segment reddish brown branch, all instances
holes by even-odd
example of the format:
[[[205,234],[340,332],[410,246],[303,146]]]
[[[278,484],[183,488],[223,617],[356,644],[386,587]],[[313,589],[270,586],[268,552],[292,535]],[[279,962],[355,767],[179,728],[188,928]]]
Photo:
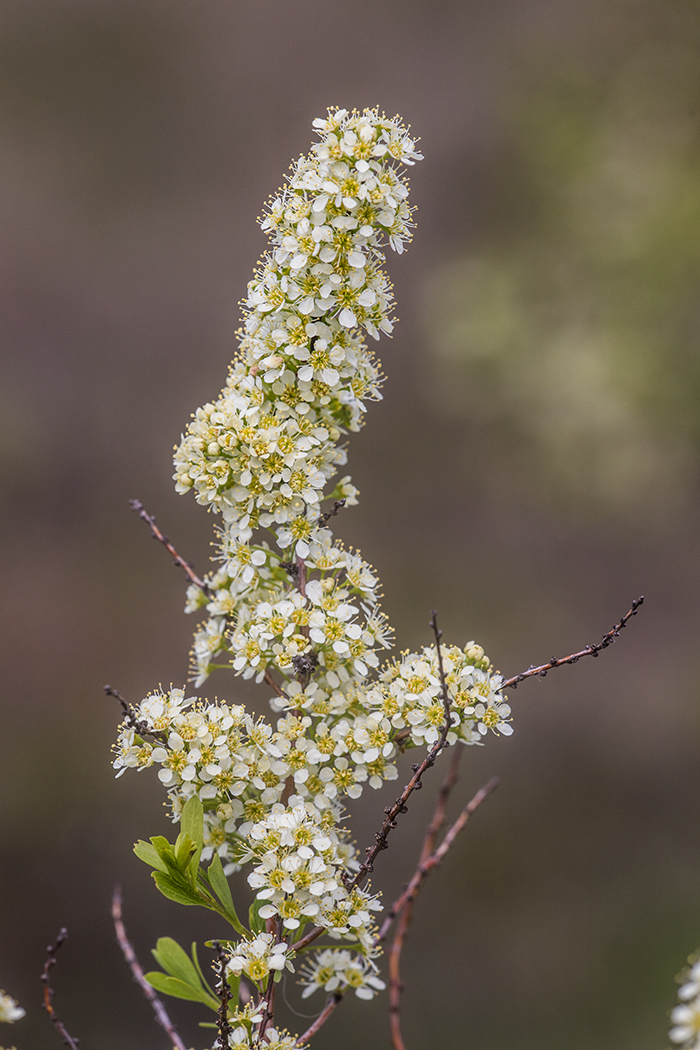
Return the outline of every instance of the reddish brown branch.
[[[266,670],[264,676],[264,680],[274,691],[280,698],[288,699],[288,695],[277,683],[272,676],[269,670]]]
[[[459,766],[465,747],[455,747],[450,764],[448,773],[440,788],[433,817],[427,829],[421,853],[420,862],[424,861],[433,851],[437,837],[444,823],[447,804],[452,790],[457,782]]]
[[[386,936],[393,917],[405,910],[413,903],[424,880],[436,866],[440,863],[452,845],[456,837],[463,828],[471,815],[486,798],[495,790],[499,783],[498,778],[493,778],[477,792],[448,831],[441,845],[427,856],[422,858],[415,872],[410,881],[394,903],[377,936],[377,941],[383,940]]]
[[[637,611],[644,601],[644,595],[634,600],[630,609],[621,619],[603,638],[598,644],[588,645],[578,652],[562,658],[553,658],[547,663],[536,667],[532,666],[526,671],[512,677],[503,682],[501,689],[516,688],[519,682],[534,676],[545,677],[548,671],[566,664],[573,664],[582,658],[588,656],[597,657],[600,652],[612,644],[631,617],[636,615]]]
[[[211,597],[211,590],[206,582],[197,575],[191,564],[184,560],[179,554],[168,538],[161,531],[158,527],[154,517],[147,512],[139,500],[133,499],[129,501],[131,509],[138,512],[140,518],[148,524],[152,536],[166,548],[173,558],[176,565],[182,568],[190,581],[207,595]]]
[[[146,980],[133,948],[127,936],[122,917],[122,900],[121,887],[117,885],[114,889],[112,899],[112,916],[118,944],[135,980],[139,985],[153,1010],[157,1021],[166,1032],[171,1042],[173,1050],[187,1050],[174,1024],[170,1019],[162,1002],[157,995],[154,989]]]
[[[295,1046],[300,1047],[311,1039],[320,1029],[337,1007],[343,998],[343,993],[335,992],[329,999],[326,1005],[321,1013],[307,1030],[296,1041]]]
[[[494,778],[477,792],[448,831],[440,846],[425,856],[425,850],[432,828],[436,825],[435,836],[439,827],[436,819],[439,815],[444,819],[444,807],[440,815],[440,800],[436,809],[436,814],[427,833],[421,860],[410,882],[393,906],[379,933],[377,940],[383,939],[387,932],[393,916],[399,914],[399,920],[389,954],[390,1002],[390,1021],[391,1037],[394,1050],[406,1050],[401,1031],[400,1016],[401,995],[403,987],[400,976],[400,963],[401,953],[412,917],[414,903],[422,883],[428,875],[442,860],[471,815],[498,785],[498,779]]]
[[[434,850],[437,836],[444,823],[446,809],[450,794],[458,779],[458,768],[464,749],[463,747],[456,747],[453,753],[449,771],[442,784],[439,792],[432,820],[427,828],[419,860],[419,866],[427,860]],[[394,919],[404,905],[404,893],[394,903],[384,919],[375,942],[379,943],[385,939]]]
[[[43,1004],[51,1021],[62,1038],[63,1043],[72,1050],[78,1050],[78,1039],[71,1036],[59,1019],[53,1006],[53,1000],[54,992],[50,984],[49,975],[51,968],[57,963],[56,954],[68,936],[66,928],[61,928],[54,944],[47,947],[47,956],[41,977],[41,981],[43,985]]]

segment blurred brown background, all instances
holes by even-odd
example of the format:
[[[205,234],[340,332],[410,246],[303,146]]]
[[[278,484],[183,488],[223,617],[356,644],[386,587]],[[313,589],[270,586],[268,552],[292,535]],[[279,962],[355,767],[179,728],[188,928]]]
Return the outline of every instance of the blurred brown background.
[[[312,119],[331,105],[381,107],[411,122],[427,156],[412,175],[419,225],[408,256],[390,259],[402,323],[380,349],[388,381],[365,431],[352,439],[349,464],[363,500],[338,526],[378,569],[401,648],[427,642],[429,609],[437,607],[448,641],[478,640],[508,674],[599,638],[640,592],[648,603],[612,651],[516,691],[516,735],[467,752],[457,804],[494,773],[503,781],[424,892],[406,952],[406,1034],[409,1045],[488,1050],[656,1050],[664,1046],[676,972],[700,940],[700,734],[698,630],[700,625],[700,4],[691,0],[5,0],[0,13],[0,203],[4,226],[0,424],[2,503],[3,687],[0,738],[0,983],[26,1006],[28,1018],[0,1034],[23,1050],[49,1050],[60,1042],[38,1006],[43,948],[64,923],[71,932],[55,975],[58,1011],[87,1050],[165,1050],[167,1044],[119,957],[108,916],[112,884],[124,883],[125,917],[144,962],[158,935],[203,939],[222,932],[213,921],[160,899],[130,848],[134,839],[166,830],[160,785],[150,772],[113,781],[109,753],[118,711],[101,694],[105,681],[137,700],[158,683],[183,683],[193,622],[182,615],[183,581],[126,506],[137,495],[198,567],[205,568],[213,521],[170,487],[170,452],[192,410],[219,391],[232,353],[241,297],[265,240],[253,220],[294,156],[309,148]],[[317,1039],[320,1048],[387,1047],[386,999],[348,1003]],[[432,792],[425,788],[375,877],[390,898],[411,871]],[[205,692],[263,704],[265,697],[220,674]],[[207,1045],[195,1005],[172,1008],[193,1046]],[[372,793],[357,834],[366,840],[387,800]]]

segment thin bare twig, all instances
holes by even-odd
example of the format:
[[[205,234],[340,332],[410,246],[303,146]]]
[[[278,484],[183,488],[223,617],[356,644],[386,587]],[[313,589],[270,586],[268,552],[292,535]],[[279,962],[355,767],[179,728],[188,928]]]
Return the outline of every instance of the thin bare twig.
[[[161,531],[158,527],[154,517],[147,512],[140,501],[135,498],[128,502],[132,510],[138,512],[140,518],[146,522],[150,529],[152,536],[166,548],[173,558],[176,565],[182,568],[190,581],[207,595],[211,597],[211,590],[207,583],[198,576],[190,563],[181,557],[168,538]]]
[[[458,780],[458,772],[461,759],[464,752],[464,747],[456,747],[452,756],[448,773],[440,788],[432,820],[427,829],[420,857],[420,862],[426,859],[433,851],[437,837],[444,823],[447,805],[451,793]]]
[[[151,729],[146,721],[138,718],[136,708],[128,701],[115,689],[109,685],[105,685],[103,689],[106,695],[116,698],[121,705],[126,723],[137,732],[140,737],[150,736],[162,742],[167,741],[167,733],[160,731]]]
[[[272,676],[269,670],[266,670],[263,679],[273,690],[280,698],[289,699],[288,695],[277,683]]]
[[[600,652],[612,644],[631,617],[636,615],[637,611],[644,601],[644,595],[634,600],[630,609],[613,627],[598,644],[588,645],[580,651],[562,658],[553,658],[547,663],[536,667],[532,666],[526,671],[512,677],[503,682],[501,689],[516,688],[519,682],[534,676],[545,677],[548,671],[566,664],[573,664],[582,658],[588,656],[597,657]]]
[[[321,1013],[312,1024],[295,1042],[295,1046],[300,1047],[311,1039],[319,1030],[338,1006],[343,997],[343,993],[337,991],[329,999]]]
[[[458,779],[458,768],[464,749],[463,747],[456,747],[453,753],[449,771],[440,789],[432,819],[427,829],[418,862],[419,866],[425,862],[434,850],[437,836],[444,822],[446,809],[450,794]],[[386,937],[395,917],[405,904],[403,892],[393,904],[385,917],[375,941],[380,944]]]
[[[217,1045],[221,1050],[229,1050],[229,1037],[232,1031],[228,1016],[228,1005],[231,995],[231,991],[226,974],[226,954],[220,942],[214,941],[213,946],[217,954],[218,969],[217,974],[218,979],[215,988],[220,1000],[220,1005],[217,1017],[218,1034]]]
[[[170,1039],[173,1050],[187,1050],[174,1024],[170,1019],[163,1003],[157,995],[153,987],[147,982],[134,950],[127,936],[122,917],[122,894],[120,885],[116,885],[113,892],[111,910],[117,941],[124,957],[131,970],[134,979],[139,985],[152,1008],[157,1022],[165,1031]]]
[[[377,943],[385,938],[393,917],[400,913],[413,903],[424,880],[430,873],[442,860],[452,845],[456,837],[465,825],[469,818],[482,802],[495,790],[499,783],[499,779],[494,777],[474,795],[455,822],[448,830],[441,845],[427,856],[422,858],[412,878],[394,903],[377,936]]]
[[[66,928],[61,928],[54,944],[47,947],[47,955],[40,981],[43,985],[43,1004],[51,1021],[61,1036],[64,1044],[73,1050],[78,1050],[79,1040],[68,1033],[65,1027],[58,1017],[52,1003],[54,994],[50,984],[49,976],[50,970],[57,962],[56,956],[58,951],[68,936]]]
[[[331,518],[337,514],[346,504],[346,499],[342,497],[342,499],[334,501],[334,505],[331,510],[320,515],[317,524],[317,528],[323,528]]]
[[[498,784],[498,778],[493,778],[488,784],[481,788],[466,806],[458,818],[448,831],[441,845],[427,856],[423,857],[407,887],[392,907],[391,914],[400,914],[399,920],[389,954],[389,974],[390,1024],[392,1044],[395,1050],[405,1050],[400,1021],[401,994],[403,987],[400,976],[400,963],[401,953],[412,917],[413,906],[422,883],[430,872],[440,863],[471,815]],[[377,940],[388,933],[388,925],[385,920]]]
[[[408,906],[400,917],[395,936],[389,954],[389,1013],[391,1040],[394,1050],[406,1050],[402,1035],[400,1019],[401,995],[403,988],[400,976],[400,955],[411,916],[411,910]]]

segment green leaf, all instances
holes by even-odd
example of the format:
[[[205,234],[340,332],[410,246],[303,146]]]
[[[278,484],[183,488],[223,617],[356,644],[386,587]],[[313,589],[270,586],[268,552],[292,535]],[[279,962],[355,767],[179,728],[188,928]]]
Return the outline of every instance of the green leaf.
[[[198,852],[198,848],[196,844],[188,834],[181,832],[177,839],[175,847],[175,853],[177,868],[184,875],[188,874],[190,863]]]
[[[207,872],[207,877],[211,886],[226,910],[229,920],[236,930],[244,936],[247,932],[237,916],[228,881],[224,873],[220,857],[216,854]]]
[[[155,847],[150,843],[140,840],[134,845],[134,852],[139,859],[150,866],[162,872],[168,872],[168,866],[164,863]]]
[[[210,906],[206,900],[199,896],[184,878],[171,875],[170,873],[163,873],[155,870],[152,875],[160,892],[167,898],[184,905],[200,905],[206,907]]]
[[[151,951],[157,962],[166,973],[181,980],[185,983],[196,987],[200,985],[200,977],[193,962],[182,947],[174,939],[167,937],[161,937],[157,942],[156,948]]]
[[[231,992],[231,999],[233,1004],[237,1005],[239,1002],[240,987],[241,975],[230,974],[227,979]]]
[[[175,853],[173,845],[167,839],[162,836],[151,837],[150,841],[162,861],[167,865],[169,869],[177,868]]]
[[[251,905],[249,909],[249,923],[251,931],[256,934],[265,932],[266,928],[265,920],[259,916],[259,909],[268,901],[260,900],[256,898]]]
[[[192,942],[191,947],[191,951],[192,959],[197,970],[202,986],[214,996],[215,994],[204,975],[204,974],[198,960],[197,946],[196,942]]]
[[[181,832],[189,836],[196,845],[201,853],[203,845],[203,805],[199,798],[194,794],[185,804],[181,812],[180,820]]]
[[[194,987],[181,980],[158,971],[153,971],[144,975],[149,984],[159,992],[178,998],[202,1002],[216,1012],[221,1004],[200,987]]]

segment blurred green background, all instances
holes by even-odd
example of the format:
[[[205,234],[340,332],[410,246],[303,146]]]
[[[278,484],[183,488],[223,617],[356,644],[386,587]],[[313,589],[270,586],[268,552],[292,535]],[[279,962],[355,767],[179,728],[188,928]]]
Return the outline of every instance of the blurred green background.
[[[126,506],[139,496],[196,566],[206,567],[213,520],[171,488],[170,452],[192,410],[219,391],[234,344],[241,296],[265,241],[253,220],[294,156],[309,149],[311,120],[329,105],[378,106],[411,122],[427,157],[411,177],[419,227],[408,255],[390,260],[402,323],[379,348],[389,380],[365,430],[351,441],[350,466],[363,500],[337,527],[378,569],[401,648],[427,642],[429,609],[438,608],[448,642],[477,638],[507,674],[597,640],[642,592],[648,602],[618,644],[602,656],[522,686],[515,695],[516,734],[467,752],[455,808],[494,773],[503,780],[420,899],[405,956],[407,1046],[507,1050],[659,1050],[665,1043],[676,972],[700,941],[700,655],[700,4],[693,0],[5,0],[0,13],[0,207],[3,217],[0,426],[3,654],[0,756],[0,985],[20,999],[29,1016],[0,1035],[22,1050],[49,1050],[60,1042],[39,1007],[43,949],[64,923],[71,933],[54,976],[59,1013],[87,1050],[165,1050],[167,1043],[119,956],[108,915],[112,885],[122,881],[126,922],[144,962],[158,935],[205,939],[223,930],[159,897],[130,849],[134,839],[166,830],[160,784],[149,772],[113,781],[109,752],[118,712],[101,694],[105,681],[137,700],[158,683],[183,682],[193,622],[182,615],[183,581]],[[316,1040],[319,1048],[387,1047],[386,999],[347,1003]],[[390,898],[412,871],[438,773],[401,826],[374,879]],[[263,705],[265,696],[218,672],[203,692]],[[387,799],[372,793],[358,819],[358,839],[371,837]],[[203,1048],[196,1006],[174,1004],[187,1040]]]

